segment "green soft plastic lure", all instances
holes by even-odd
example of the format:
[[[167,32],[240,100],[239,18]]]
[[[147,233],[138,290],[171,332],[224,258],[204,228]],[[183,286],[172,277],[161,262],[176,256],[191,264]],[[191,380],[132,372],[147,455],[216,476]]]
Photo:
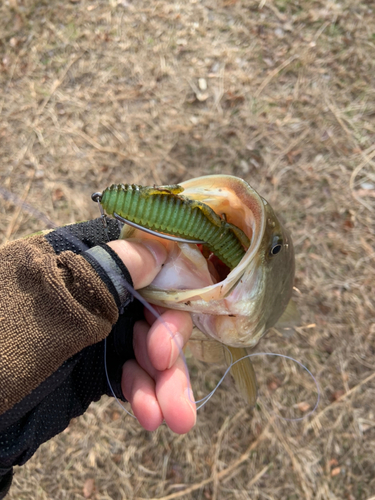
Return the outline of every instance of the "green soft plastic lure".
[[[183,238],[202,240],[211,252],[230,268],[235,268],[244,255],[250,244],[250,240],[241,229],[227,222],[225,218],[218,215],[207,205],[201,202],[187,198],[181,194],[184,190],[180,185],[145,187],[133,184],[118,184],[106,188],[101,195],[99,201],[108,215],[118,214],[119,216],[149,229]]]

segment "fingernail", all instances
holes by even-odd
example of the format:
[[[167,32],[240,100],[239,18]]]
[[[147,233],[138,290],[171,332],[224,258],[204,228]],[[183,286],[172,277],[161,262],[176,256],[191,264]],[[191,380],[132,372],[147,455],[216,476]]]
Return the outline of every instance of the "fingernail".
[[[187,387],[185,390],[185,394],[186,400],[189,405],[190,409],[191,409],[194,416],[194,422],[196,422],[196,414],[197,414],[196,410],[196,406],[194,396],[191,387]]]
[[[168,365],[168,369],[170,369],[176,361],[176,360],[181,353],[184,346],[184,339],[182,335],[178,332],[176,332],[174,336],[171,339],[171,350],[170,357]]]
[[[143,239],[142,243],[153,255],[155,259],[156,263],[157,266],[161,266],[165,261],[167,256],[167,252],[164,246],[160,243],[154,240],[150,240],[144,241]]]

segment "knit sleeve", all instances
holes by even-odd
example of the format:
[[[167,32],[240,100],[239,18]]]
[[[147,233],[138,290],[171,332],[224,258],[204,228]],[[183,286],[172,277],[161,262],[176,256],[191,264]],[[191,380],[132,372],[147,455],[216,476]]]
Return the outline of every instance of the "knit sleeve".
[[[0,273],[1,277],[0,296],[0,415],[23,398],[54,372],[69,358],[85,348],[102,340],[108,335],[118,318],[118,309],[115,298],[88,260],[72,251],[67,251],[57,254],[44,236],[40,235],[12,242],[0,247]]]

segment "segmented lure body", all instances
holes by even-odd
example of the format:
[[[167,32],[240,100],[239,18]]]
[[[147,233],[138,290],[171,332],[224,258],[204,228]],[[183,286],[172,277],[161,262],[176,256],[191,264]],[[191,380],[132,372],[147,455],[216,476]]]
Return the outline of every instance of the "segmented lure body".
[[[116,213],[122,217],[150,229],[180,237],[199,239],[206,242],[209,250],[232,269],[240,262],[250,244],[249,240],[245,233],[237,227],[229,223],[218,215],[207,205],[198,201],[182,196],[183,188],[177,185],[154,187],[144,187],[132,184],[120,184],[111,186],[103,191],[100,202],[106,212],[110,215]]]

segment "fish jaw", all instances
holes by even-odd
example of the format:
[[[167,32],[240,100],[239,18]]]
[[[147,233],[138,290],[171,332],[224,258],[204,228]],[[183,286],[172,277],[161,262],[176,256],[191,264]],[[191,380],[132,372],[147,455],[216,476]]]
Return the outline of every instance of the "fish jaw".
[[[201,311],[192,314],[193,321],[197,328],[214,339],[226,345],[234,347],[252,347],[256,345],[265,332],[265,327],[266,319],[262,310],[259,304],[263,297],[266,284],[263,269],[256,264],[258,259],[254,259],[249,264],[246,270],[228,295],[222,299],[209,304],[204,309],[201,305]]]
[[[236,316],[236,317],[221,315],[216,316],[208,314],[192,314],[192,319],[195,326],[201,331],[221,343],[233,347],[251,348],[255,346],[265,333],[264,325],[262,326],[253,319],[245,316]]]
[[[144,298],[157,305],[188,311],[192,313],[193,323],[205,334],[222,343],[236,347],[250,347],[256,344],[264,331],[264,320],[261,308],[258,307],[259,301],[263,295],[265,284],[265,276],[262,267],[257,265],[257,259],[253,259],[248,265],[244,272],[231,282],[231,287],[226,294],[222,294],[223,281],[200,290],[195,289],[191,290],[181,289],[167,290],[158,288],[156,284],[162,287],[167,287],[168,273],[163,269],[151,286],[140,291]],[[187,283],[190,278],[185,278],[183,283]]]

